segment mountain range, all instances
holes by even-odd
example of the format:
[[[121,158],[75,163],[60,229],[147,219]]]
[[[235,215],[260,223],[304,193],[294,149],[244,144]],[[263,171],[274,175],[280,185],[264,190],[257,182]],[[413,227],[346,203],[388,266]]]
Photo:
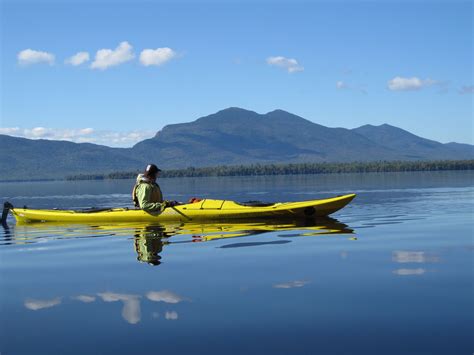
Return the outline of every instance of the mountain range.
[[[238,108],[229,108],[188,123],[167,125],[152,138],[140,142],[130,148],[116,148],[87,143],[74,143],[65,141],[37,140],[0,135],[0,180],[63,178],[70,175],[142,170],[145,164],[152,162],[165,169],[176,168],[264,163],[337,162],[393,160],[458,160],[474,158],[474,145],[451,143],[444,144],[417,136],[402,129],[386,124],[378,126],[366,125],[353,129],[326,127],[282,110],[277,110],[262,114]]]

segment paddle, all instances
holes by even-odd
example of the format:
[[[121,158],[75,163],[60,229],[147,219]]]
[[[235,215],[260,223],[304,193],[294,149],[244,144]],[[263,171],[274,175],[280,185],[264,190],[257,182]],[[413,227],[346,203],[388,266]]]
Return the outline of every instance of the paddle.
[[[178,213],[189,220],[191,220],[191,218],[183,213],[177,209],[176,210],[175,206],[168,206]]]

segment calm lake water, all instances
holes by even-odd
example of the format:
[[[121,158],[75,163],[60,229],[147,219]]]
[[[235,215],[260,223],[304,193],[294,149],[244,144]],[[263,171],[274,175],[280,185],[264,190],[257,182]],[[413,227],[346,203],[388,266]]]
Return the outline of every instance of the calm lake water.
[[[354,192],[359,195],[351,204],[328,219],[312,222],[288,222],[197,225],[193,224],[105,226],[47,225],[16,226],[13,217],[8,218],[9,229],[0,229],[0,354],[130,354],[134,353],[203,354],[472,354],[474,327],[473,227],[474,207],[474,172],[408,173],[164,179],[160,182],[165,198],[184,201],[193,196],[238,200],[287,201],[306,200]],[[14,205],[35,208],[69,208],[130,206],[130,191],[134,181],[117,181],[12,183],[0,183],[0,201],[10,200]]]

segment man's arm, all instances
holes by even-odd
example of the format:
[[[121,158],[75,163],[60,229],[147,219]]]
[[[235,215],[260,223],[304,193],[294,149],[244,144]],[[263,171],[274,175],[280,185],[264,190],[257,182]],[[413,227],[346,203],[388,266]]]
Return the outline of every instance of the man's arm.
[[[136,188],[136,193],[140,207],[141,209],[149,212],[158,211],[162,211],[166,207],[166,203],[165,202],[161,203],[157,202],[156,203],[150,202],[153,187],[147,184],[141,184]]]

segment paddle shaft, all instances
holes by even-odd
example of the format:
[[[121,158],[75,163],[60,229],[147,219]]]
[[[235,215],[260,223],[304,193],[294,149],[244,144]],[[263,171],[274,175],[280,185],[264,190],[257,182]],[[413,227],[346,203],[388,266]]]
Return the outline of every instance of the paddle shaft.
[[[171,208],[181,215],[189,220],[191,220],[191,218],[183,213],[177,209],[176,210],[175,206],[170,206]]]

